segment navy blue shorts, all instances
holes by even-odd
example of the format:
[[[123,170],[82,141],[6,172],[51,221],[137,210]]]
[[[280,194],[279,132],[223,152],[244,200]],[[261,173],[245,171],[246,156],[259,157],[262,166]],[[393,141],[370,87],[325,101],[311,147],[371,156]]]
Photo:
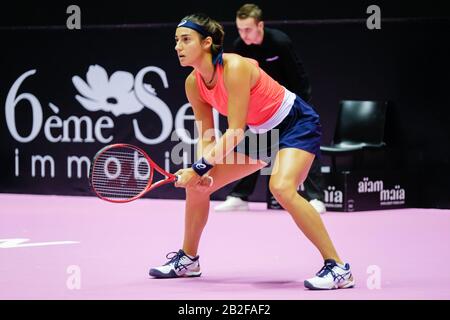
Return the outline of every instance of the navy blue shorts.
[[[312,107],[299,97],[297,96],[289,113],[278,126],[263,134],[255,134],[247,132],[246,139],[236,147],[235,151],[243,153],[254,159],[259,159],[269,163],[275,156],[278,151],[285,148],[294,148],[306,151],[318,156],[320,155],[320,147],[322,131],[319,116]],[[257,140],[257,144],[253,143]]]

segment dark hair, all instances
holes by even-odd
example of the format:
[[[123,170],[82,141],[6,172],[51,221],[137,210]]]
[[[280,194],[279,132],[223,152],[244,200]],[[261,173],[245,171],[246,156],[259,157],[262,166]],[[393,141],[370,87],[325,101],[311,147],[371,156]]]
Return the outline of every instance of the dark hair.
[[[257,23],[263,20],[263,15],[262,11],[257,5],[253,4],[245,4],[239,8],[236,14],[236,17],[240,19],[254,18],[256,22]]]
[[[215,56],[222,50],[224,38],[225,33],[221,24],[202,13],[195,13],[197,14],[192,14],[185,17],[180,21],[186,20],[191,21],[197,24],[202,26],[210,35],[212,39],[212,43],[211,50],[212,55]],[[199,34],[202,38],[206,38],[206,37]]]

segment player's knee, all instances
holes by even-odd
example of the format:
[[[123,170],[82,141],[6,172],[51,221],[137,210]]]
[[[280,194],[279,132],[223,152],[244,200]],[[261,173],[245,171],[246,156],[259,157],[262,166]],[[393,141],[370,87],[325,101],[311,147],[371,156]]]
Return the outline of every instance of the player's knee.
[[[283,181],[279,179],[271,179],[269,183],[269,188],[273,196],[280,202],[289,201],[297,192],[296,187],[292,184],[287,181]]]

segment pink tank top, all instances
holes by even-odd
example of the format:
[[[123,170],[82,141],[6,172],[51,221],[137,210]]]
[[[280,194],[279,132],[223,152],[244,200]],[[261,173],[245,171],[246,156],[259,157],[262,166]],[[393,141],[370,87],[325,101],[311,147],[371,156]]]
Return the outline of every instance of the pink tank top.
[[[271,118],[276,112],[281,105],[284,97],[285,91],[284,87],[265,73],[259,66],[258,62],[254,59],[246,58],[258,67],[260,71],[260,77],[251,89],[247,117],[247,124],[255,126],[262,124]],[[224,69],[223,65],[218,64],[216,70],[218,77],[216,85],[212,89],[207,88],[198,71],[196,71],[196,79],[200,94],[204,101],[208,103],[222,115],[227,116],[228,112],[228,95],[224,83],[223,75]]]

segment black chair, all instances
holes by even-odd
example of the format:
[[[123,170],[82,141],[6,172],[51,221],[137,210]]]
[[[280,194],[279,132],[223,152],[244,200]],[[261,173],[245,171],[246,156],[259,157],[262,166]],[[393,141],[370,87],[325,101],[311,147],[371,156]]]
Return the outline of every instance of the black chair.
[[[342,100],[339,105],[339,109],[336,127],[332,144],[327,146],[321,146],[321,150],[322,154],[331,156],[333,172],[336,172],[336,157],[350,154],[353,158],[353,166],[357,161],[359,166],[362,162],[364,151],[368,149],[381,149],[386,146],[384,139],[384,132],[387,106],[387,102]]]

